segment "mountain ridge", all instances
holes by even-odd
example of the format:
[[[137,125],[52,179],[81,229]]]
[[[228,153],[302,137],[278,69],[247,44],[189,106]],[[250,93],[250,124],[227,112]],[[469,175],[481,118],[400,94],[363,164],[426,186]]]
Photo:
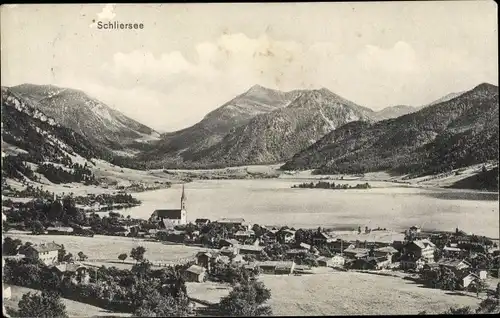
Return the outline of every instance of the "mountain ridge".
[[[8,88],[13,92],[29,101],[31,105],[54,119],[64,127],[69,128],[91,140],[95,145],[104,146],[111,150],[122,150],[128,148],[140,147],[140,143],[144,142],[144,140],[159,138],[160,134],[148,127],[126,116],[114,108],[107,105],[95,98],[90,96],[81,90],[50,85],[22,84]]]
[[[315,169],[317,173],[360,173],[372,171],[391,170],[400,173],[427,173],[432,174],[467,165],[492,160],[498,160],[498,87],[487,83],[483,83],[451,99],[406,115],[370,124],[366,123],[356,123],[345,125],[326,135],[316,143],[296,154],[281,167],[285,170]]]

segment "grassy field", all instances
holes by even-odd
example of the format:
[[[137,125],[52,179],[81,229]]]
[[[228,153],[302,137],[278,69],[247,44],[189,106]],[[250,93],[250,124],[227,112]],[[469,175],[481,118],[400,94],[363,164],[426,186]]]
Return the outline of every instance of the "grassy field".
[[[354,241],[358,240],[362,242],[364,241],[373,242],[371,241],[392,243],[393,241],[398,240],[403,241],[405,234],[396,232],[387,230],[388,231],[374,231],[365,234],[363,231],[360,235],[357,231],[334,231],[329,233],[333,238],[340,239],[348,241]],[[364,231],[364,228],[361,229]]]
[[[260,279],[271,291],[272,296],[270,302],[274,315],[299,315],[303,316],[316,315],[383,315],[416,314],[425,310],[429,313],[439,313],[445,311],[451,306],[467,306],[476,307],[480,300],[470,296],[455,295],[441,290],[424,288],[412,282],[399,278],[352,272],[329,272],[331,273],[297,276],[285,276],[261,275]]]
[[[53,241],[59,244],[64,244],[66,251],[71,253],[75,256],[81,251],[91,259],[118,261],[118,255],[122,253],[130,254],[131,249],[138,246],[142,246],[146,248],[145,258],[152,261],[174,261],[193,256],[200,250],[207,250],[202,248],[180,245],[168,245],[157,242],[150,242],[131,238],[95,235],[94,237],[65,236],[57,235],[36,235],[13,233],[6,233],[5,236],[19,239],[24,242],[29,241],[36,244],[51,242]],[[118,264],[111,263],[113,266]],[[126,261],[132,261],[130,258]]]
[[[67,313],[71,317],[130,317],[130,314],[109,312],[108,310],[82,303],[71,300],[65,299],[61,299],[66,306]],[[40,292],[40,291],[28,288],[16,286],[9,285],[5,285],[5,287],[10,286],[12,295],[11,299],[4,301],[3,306],[11,308],[18,309],[18,303],[21,298],[23,294],[30,292]]]
[[[220,299],[228,295],[233,288],[228,284],[224,284],[211,282],[207,281],[202,283],[186,282],[186,285],[188,296],[204,301],[215,303],[219,303]]]

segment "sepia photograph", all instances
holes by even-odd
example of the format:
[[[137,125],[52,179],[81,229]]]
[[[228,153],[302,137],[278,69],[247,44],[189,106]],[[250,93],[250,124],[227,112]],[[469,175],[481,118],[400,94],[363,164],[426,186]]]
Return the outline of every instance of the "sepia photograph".
[[[493,0],[464,1],[437,1],[85,4],[5,4],[1,6],[1,98],[2,292],[3,315],[7,317],[183,317],[417,315],[500,314],[499,108],[498,71],[498,7]]]

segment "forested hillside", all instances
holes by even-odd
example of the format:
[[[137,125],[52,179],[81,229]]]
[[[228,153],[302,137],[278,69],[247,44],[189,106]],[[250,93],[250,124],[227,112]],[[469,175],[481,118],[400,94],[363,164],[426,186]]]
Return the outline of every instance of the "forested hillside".
[[[404,174],[409,173],[417,175],[438,173],[491,160],[498,160],[498,87],[490,84],[482,84],[469,91],[452,99],[397,118],[381,121],[373,124],[357,122],[345,125],[329,133],[316,143],[293,157],[281,168],[287,170],[315,169],[316,173],[324,174],[331,173],[359,173],[386,170]]]

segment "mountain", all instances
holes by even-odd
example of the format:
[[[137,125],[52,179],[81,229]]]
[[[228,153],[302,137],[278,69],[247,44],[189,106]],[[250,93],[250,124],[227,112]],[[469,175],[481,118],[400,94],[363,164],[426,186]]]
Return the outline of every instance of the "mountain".
[[[374,113],[373,117],[376,121],[388,119],[395,118],[417,111],[419,109],[416,107],[404,105],[397,105],[399,106],[395,106],[387,107],[379,111]]]
[[[217,138],[207,139],[200,138],[197,144],[184,141],[184,149],[178,152],[179,156],[173,160],[169,159],[170,154],[163,149],[146,154],[152,158],[164,158],[162,162],[171,167],[176,164],[186,167],[198,167],[221,166],[252,164],[273,163],[288,159],[295,153],[307,147],[315,142],[325,134],[350,121],[365,120],[372,120],[373,111],[349,101],[337,95],[326,89],[295,91],[285,93],[258,87],[254,87],[245,94],[244,111],[237,111],[245,116],[236,115],[232,117],[226,116],[221,118],[244,118],[240,120],[228,131],[234,119],[225,121],[225,130],[221,129],[216,134]],[[204,121],[190,129],[201,127],[206,119],[219,118],[222,116],[213,116],[214,112],[218,114],[228,112],[234,114],[233,105],[239,105],[233,100],[205,117]],[[256,95],[263,98],[259,98],[258,111],[254,109]],[[241,94],[236,100],[241,101]],[[264,100],[265,107],[261,107]],[[203,132],[208,133],[208,129]],[[201,136],[207,138],[207,135]]]
[[[465,92],[454,92],[456,93],[451,93],[444,96],[426,105],[422,106],[421,107],[421,108],[438,104],[444,102],[448,101],[463,94]]]
[[[223,138],[235,128],[246,124],[255,116],[267,113],[285,107],[300,94],[300,91],[283,92],[266,88],[256,84],[243,94],[239,95],[206,115],[200,122],[190,127],[175,132],[163,134],[161,140],[155,145],[155,149],[148,151],[138,157],[148,161],[155,158],[162,158],[164,162],[182,164],[184,157],[190,156],[190,154],[201,151],[219,143]]]
[[[29,100],[25,99],[6,87],[2,87],[2,103],[1,107],[2,113],[2,179],[9,178],[21,180],[27,178],[33,181],[42,175],[55,182],[59,183],[63,178],[69,182],[90,181],[93,174],[85,167],[90,163],[92,158],[109,159],[112,155],[105,149],[96,147],[83,136],[68,128],[61,126],[52,118],[42,112]]]
[[[356,122],[347,124],[327,134],[316,143],[293,156],[281,169],[290,170],[315,169],[317,173],[359,173],[386,170],[402,173],[409,173],[417,175],[432,174],[491,160],[498,160],[498,86],[484,83],[454,98],[403,116],[374,123]]]
[[[472,189],[494,191],[499,192],[499,170],[498,165],[492,169],[488,170],[484,169],[481,173],[466,178],[458,181],[450,186],[448,188],[468,189]]]
[[[101,145],[111,150],[124,150],[128,148],[139,149],[144,148],[144,143],[159,139],[159,134],[154,130],[127,117],[118,111],[78,90],[48,85],[23,84],[9,88],[13,93],[27,101],[35,108],[52,118],[58,123],[89,139],[94,145]]]

